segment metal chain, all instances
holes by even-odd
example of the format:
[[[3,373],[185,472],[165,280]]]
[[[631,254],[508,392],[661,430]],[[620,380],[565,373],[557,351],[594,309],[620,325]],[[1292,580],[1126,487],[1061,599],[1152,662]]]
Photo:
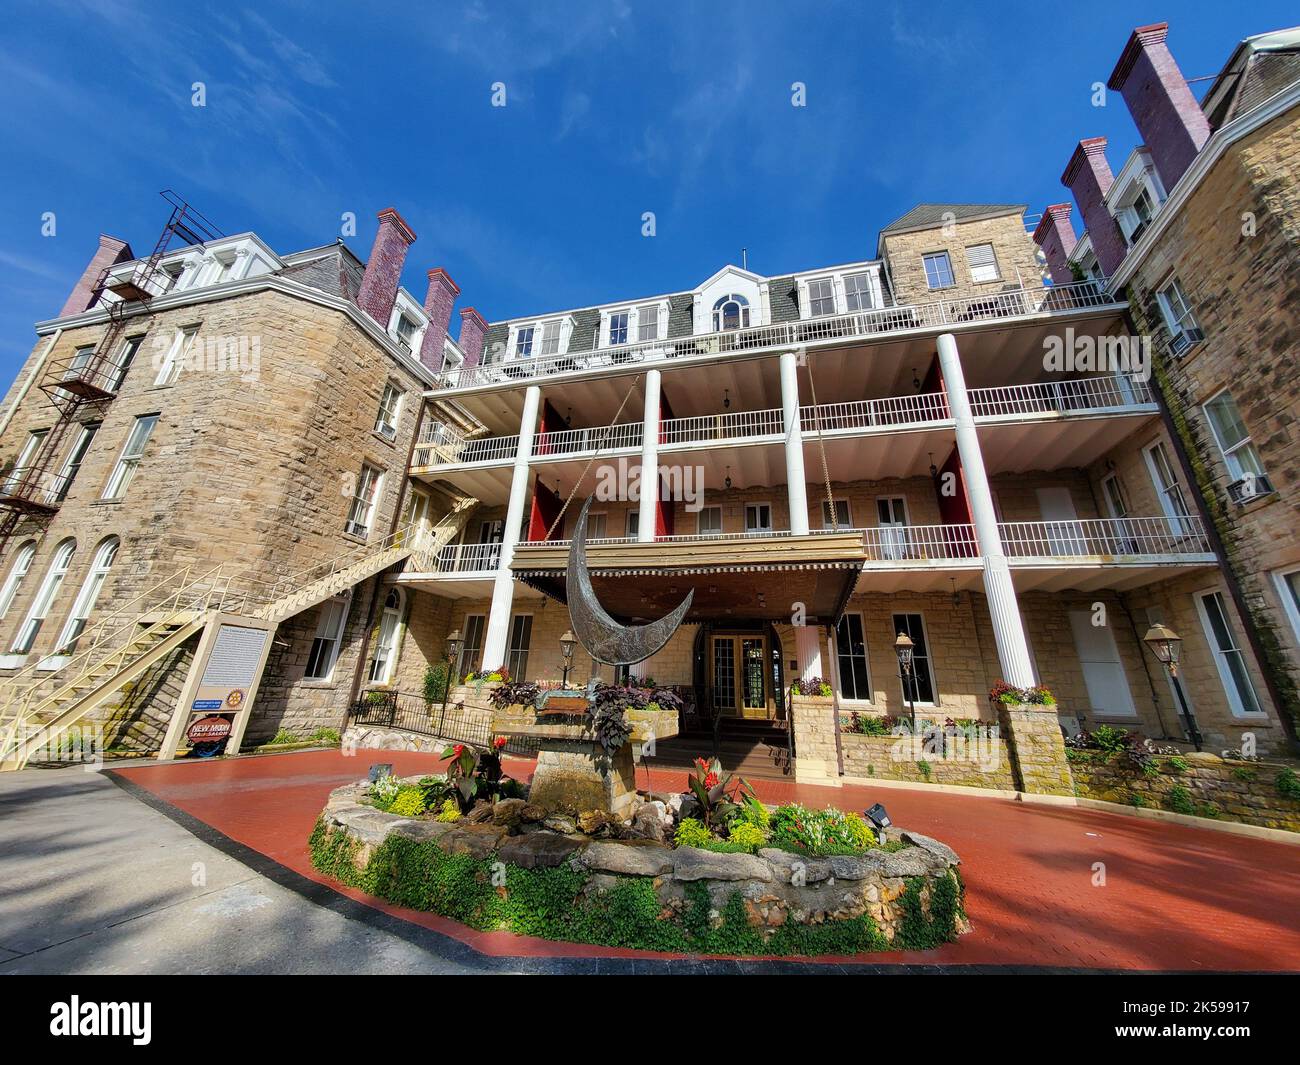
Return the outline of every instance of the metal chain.
[[[546,532],[545,539],[549,540],[552,533],[562,520],[569,506],[590,469],[604,448],[602,443],[596,450],[588,461],[581,474],[575,481],[572,489],[559,512]],[[634,390],[644,375],[638,373],[615,414],[611,426],[603,427],[607,430],[605,441],[613,436],[612,425],[616,424]],[[645,472],[642,470],[642,490],[644,490]]]

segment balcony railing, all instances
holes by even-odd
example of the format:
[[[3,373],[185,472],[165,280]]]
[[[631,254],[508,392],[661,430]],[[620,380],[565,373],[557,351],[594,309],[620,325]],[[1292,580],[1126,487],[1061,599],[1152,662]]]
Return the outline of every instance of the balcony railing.
[[[1181,556],[1211,554],[1211,549],[1200,518],[1141,517],[1039,522],[1019,522],[999,523],[999,529],[1006,555],[1013,559],[1125,558],[1136,556]]]
[[[1114,413],[1154,403],[1148,384],[1122,375],[1023,385],[975,389],[968,393],[976,418]],[[951,419],[946,394],[937,392],[801,407],[801,424],[806,437],[822,432],[854,431],[938,425]],[[779,438],[784,430],[781,408],[667,419],[660,428],[660,446],[669,448],[704,443]],[[415,467],[512,461],[519,436],[467,438],[438,422],[425,428],[413,457]],[[533,458],[550,457],[641,448],[642,426],[641,422],[539,433],[535,438]]]
[[[969,394],[973,414],[978,418],[1057,413],[1061,414],[1114,411],[1154,403],[1154,398],[1148,383],[1125,374],[1021,385],[972,389]]]
[[[863,339],[903,331],[961,325],[969,322],[1007,320],[1031,315],[1068,312],[1113,305],[1117,300],[1106,292],[1103,280],[1089,280],[1049,288],[1023,287],[990,294],[887,307],[854,313],[616,346],[589,351],[507,360],[447,371],[443,387],[455,389],[487,386],[635,364],[663,362],[675,358],[773,350],[827,341]]]
[[[454,544],[443,546],[436,554],[416,552],[412,565],[407,568],[412,572],[450,574],[461,574],[491,572],[498,568],[501,552],[501,545],[496,543],[482,544]]]

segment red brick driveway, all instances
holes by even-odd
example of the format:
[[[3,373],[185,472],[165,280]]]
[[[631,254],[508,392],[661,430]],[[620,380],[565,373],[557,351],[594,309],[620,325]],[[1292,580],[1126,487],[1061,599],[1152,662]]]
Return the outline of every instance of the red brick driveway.
[[[948,842],[961,855],[973,932],[955,943],[931,952],[874,954],[859,960],[877,964],[998,965],[1157,970],[1300,970],[1300,847],[1114,814],[920,790],[810,787],[787,782],[757,781],[756,790],[769,803],[797,799],[805,804],[863,810],[876,800],[885,803],[894,822]],[[363,776],[371,761],[391,761],[402,775],[436,770],[442,765],[430,754],[363,751],[356,757],[327,750],[216,761],[114,768],[114,772],[236,841],[315,881],[329,883],[310,867],[305,841],[330,789]],[[500,932],[479,933],[446,919],[395,907],[333,884],[339,891],[380,910],[452,936],[491,955],[638,956],[633,952],[542,941]],[[683,774],[655,773],[655,789],[685,786]],[[507,772],[527,779],[532,763],[507,760]],[[1095,863],[1104,863],[1105,886],[1094,886]]]

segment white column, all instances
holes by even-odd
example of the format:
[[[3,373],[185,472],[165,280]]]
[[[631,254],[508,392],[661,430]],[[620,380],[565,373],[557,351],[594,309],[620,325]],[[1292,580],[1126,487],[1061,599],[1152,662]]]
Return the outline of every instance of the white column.
[[[629,673],[631,677],[641,680],[653,675],[649,664],[652,659],[647,659],[629,666]]]
[[[485,670],[505,664],[513,598],[514,584],[510,566],[524,518],[524,510],[528,495],[530,472],[529,466],[540,403],[540,387],[535,385],[527,387],[513,468],[511,488],[504,527],[498,567],[496,572],[480,667]]]
[[[659,492],[658,464],[657,459],[660,422],[661,370],[651,369],[646,372],[645,387],[638,529],[638,543],[650,543],[654,541],[656,528],[656,509]]]
[[[814,677],[826,677],[822,665],[822,651],[819,626],[811,622],[802,626],[795,627],[796,641],[796,655],[801,680],[807,681]]]
[[[1018,602],[1001,540],[987,476],[955,339],[950,333],[938,337],[938,354],[950,408],[956,427],[956,440],[984,567],[983,577],[1003,679],[1014,686],[1031,687],[1035,682]]]
[[[809,531],[808,510],[799,399],[797,353],[791,351],[780,354],[780,373],[790,529],[794,535],[807,535]]]

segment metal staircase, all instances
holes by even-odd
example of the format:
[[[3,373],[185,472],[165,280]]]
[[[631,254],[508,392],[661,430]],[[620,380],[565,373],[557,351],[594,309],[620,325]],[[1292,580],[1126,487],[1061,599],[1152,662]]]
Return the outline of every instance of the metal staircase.
[[[478,500],[462,498],[444,519],[420,534],[404,527],[387,537],[271,583],[232,574],[229,563],[199,572],[191,565],[155,583],[64,646],[56,648],[5,680],[4,696],[0,696],[0,770],[19,769],[42,751],[53,751],[63,735],[100,704],[185,643],[220,614],[234,614],[279,623],[363,581],[419,551],[435,554],[459,535]]]

